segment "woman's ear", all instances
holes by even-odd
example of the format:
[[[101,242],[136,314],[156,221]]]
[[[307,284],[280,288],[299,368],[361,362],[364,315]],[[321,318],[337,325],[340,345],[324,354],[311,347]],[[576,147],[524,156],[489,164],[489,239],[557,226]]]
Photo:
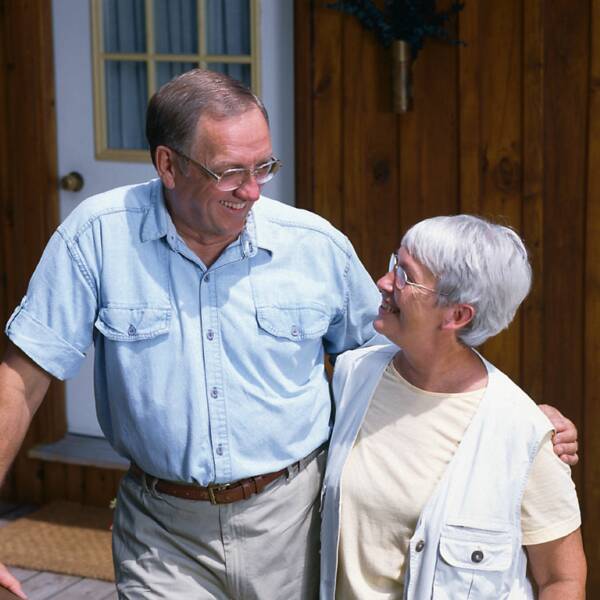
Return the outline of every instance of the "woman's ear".
[[[173,159],[173,152],[166,146],[158,145],[155,151],[155,163],[158,174],[161,179],[165,188],[172,190],[175,186],[175,172],[177,167]]]
[[[450,306],[445,310],[442,322],[442,329],[449,330],[459,330],[468,324],[475,317],[475,311],[474,307],[468,304],[457,304]]]

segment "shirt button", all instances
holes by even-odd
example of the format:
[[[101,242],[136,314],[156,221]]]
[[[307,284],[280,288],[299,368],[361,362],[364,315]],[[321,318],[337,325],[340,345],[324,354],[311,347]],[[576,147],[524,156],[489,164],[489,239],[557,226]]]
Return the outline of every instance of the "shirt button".
[[[212,398],[215,398],[215,400],[218,396],[218,391],[216,387],[213,387],[210,394]]]
[[[210,275],[207,273],[204,278],[205,281],[208,282],[210,281]]]
[[[472,562],[476,563],[480,563],[483,560],[484,556],[483,552],[481,550],[477,550],[472,553],[471,558]]]
[[[212,341],[214,338],[214,333],[212,329],[209,329],[207,332],[206,336],[209,341]]]
[[[291,328],[291,335],[295,337],[299,336],[300,330],[299,332],[299,328],[295,325],[294,324]]]
[[[222,444],[218,444],[216,451],[217,455],[221,456],[223,453],[223,451]]]
[[[416,552],[421,552],[424,548],[425,544],[424,540],[419,540],[416,545],[415,548]]]
[[[127,331],[129,336],[131,336],[135,335],[137,331],[135,326],[132,324],[130,324]]]

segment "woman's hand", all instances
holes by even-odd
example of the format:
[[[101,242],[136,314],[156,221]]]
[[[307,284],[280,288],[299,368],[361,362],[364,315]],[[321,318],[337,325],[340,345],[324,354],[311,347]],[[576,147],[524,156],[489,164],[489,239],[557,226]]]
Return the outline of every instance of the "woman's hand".
[[[579,460],[578,453],[577,430],[573,422],[552,406],[543,404],[539,406],[540,410],[546,415],[551,422],[556,432],[553,437],[554,451],[562,461],[571,466],[575,465]]]

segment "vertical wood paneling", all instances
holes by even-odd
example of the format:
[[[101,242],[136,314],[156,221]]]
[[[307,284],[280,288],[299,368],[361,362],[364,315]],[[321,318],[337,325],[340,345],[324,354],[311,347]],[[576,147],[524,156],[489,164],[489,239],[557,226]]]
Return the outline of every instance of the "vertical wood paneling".
[[[562,409],[581,426],[583,395],[583,317],[584,295],[583,282],[584,262],[586,154],[589,62],[589,6],[587,2],[571,2],[567,0],[555,0],[546,4],[544,14],[544,28],[546,39],[553,42],[545,44],[544,77],[544,197],[544,343],[545,355],[544,400]],[[580,471],[575,469],[573,478],[580,485]]]
[[[10,150],[8,137],[0,134],[0,248],[1,258],[0,289],[0,317],[5,318],[8,313],[8,307],[11,301],[8,285],[8,274],[6,268],[6,260],[9,250],[9,239],[7,235],[10,216],[10,205],[8,201],[9,162],[8,158]],[[8,104],[8,83],[5,77],[0,77],[0,131],[7,131],[10,114]],[[6,0],[0,0],[0,65],[8,65],[6,42],[7,36]],[[14,475],[11,470],[0,491],[0,497],[16,497],[16,491]],[[1,336],[0,351],[3,355],[6,344],[5,336]]]
[[[522,308],[521,335],[521,384],[528,394],[539,402],[543,402],[544,353],[543,340],[543,281],[544,277],[543,250],[544,182],[543,148],[544,144],[544,97],[543,93],[544,57],[543,4],[542,0],[531,0],[523,3],[523,176],[522,219],[521,234],[528,248],[533,272],[533,282],[531,291]]]
[[[2,6],[3,51],[6,61],[2,66],[6,105],[5,140],[9,149],[8,157],[10,166],[2,190],[4,206],[2,232],[4,239],[2,265],[6,278],[5,303],[2,310],[3,321],[25,293],[27,282],[53,229],[57,224],[58,199],[56,181],[56,135],[54,115],[54,88],[50,2],[6,0]],[[14,467],[14,473],[17,496],[30,501],[40,501],[43,497],[43,464],[26,458],[26,450],[37,442],[58,437],[64,430],[64,407],[60,385],[53,385],[45,402],[36,415]]]
[[[481,87],[480,70],[480,2],[469,2],[461,12],[459,20],[459,38],[467,44],[459,50],[458,68],[459,104],[458,108],[459,122],[459,139],[457,151],[459,158],[459,211],[477,215],[482,194],[481,143],[481,112],[480,91]]]
[[[84,504],[99,506],[104,507],[108,507],[112,499],[116,497],[116,493],[122,472],[106,469],[89,467],[85,469],[85,483],[83,500]]]
[[[600,0],[593,0],[591,4],[591,53],[587,171],[588,175],[586,225],[585,272],[585,356],[584,365],[585,369],[584,390],[585,405],[581,424],[583,436],[582,452],[583,488],[579,488],[579,496],[584,502],[584,538],[589,568],[588,581],[588,598],[600,597],[600,542],[600,437],[598,433],[600,429],[600,259]]]
[[[342,16],[338,11],[334,11],[327,7],[327,0],[320,0],[315,10],[314,27],[314,44],[326,50],[314,57],[314,69],[311,90],[313,109],[313,140],[311,156],[314,165],[320,165],[314,172],[314,209],[341,229],[343,223],[343,200],[342,196],[343,180],[342,112],[342,51],[343,47],[342,28]]]
[[[397,242],[398,232],[398,203],[395,168],[397,147],[395,115],[391,111],[390,50],[382,47],[372,35],[365,35],[356,19],[344,19],[343,42],[343,63],[344,67],[343,100],[343,229],[354,244],[361,259],[374,278],[380,276],[387,266],[387,257]],[[383,65],[381,70],[372,68],[373,64]]]
[[[73,502],[83,503],[84,495],[84,468],[80,466],[68,464],[66,467],[66,499]]]
[[[425,218],[442,214],[455,214],[458,209],[458,155],[456,151],[458,136],[457,67],[458,49],[436,41],[426,44],[414,64],[413,73],[414,110],[399,117],[400,142],[398,171],[400,176],[401,226],[402,233],[415,223]],[[447,7],[450,3],[439,3],[441,8]]]
[[[521,219],[521,68],[522,14],[520,0],[507,0],[500,3],[487,3],[484,10],[471,2],[465,6],[466,32],[478,29],[477,45],[460,65],[466,69],[466,73],[461,79],[464,88],[471,81],[479,86],[477,97],[479,105],[472,116],[463,111],[461,125],[470,143],[466,150],[468,165],[478,170],[477,175],[463,168],[460,191],[465,190],[465,199],[461,198],[461,212],[471,212],[511,225],[520,231]],[[485,344],[482,351],[488,358],[511,377],[518,381],[520,368],[520,342],[519,319],[518,315],[510,328]],[[472,127],[479,132],[478,148],[479,160],[475,160],[474,149],[475,136],[467,131]],[[464,180],[474,176],[476,185]],[[468,39],[464,39],[469,46],[472,42]],[[470,15],[471,8],[476,8]]]
[[[313,56],[312,49],[314,45],[313,34],[313,0],[308,0],[301,2],[294,2],[294,49],[295,95],[294,112],[295,126],[295,137],[302,139],[305,147],[303,152],[295,156],[295,178],[296,206],[313,210],[312,182],[313,176],[313,169],[312,150],[313,144],[312,133],[313,129],[312,122],[313,105],[312,100],[312,74]]]
[[[572,3],[568,0],[508,0],[501,2],[467,2],[459,18],[458,37],[468,44],[458,49],[428,41],[414,66],[414,112],[398,116],[396,147],[386,146],[384,154],[395,155],[395,188],[400,192],[393,212],[381,212],[375,220],[369,220],[369,211],[374,211],[369,170],[364,168],[376,147],[368,136],[389,137],[388,122],[378,113],[392,110],[381,106],[382,82],[391,75],[388,58],[371,48],[372,34],[361,30],[353,17],[342,16],[343,38],[315,36],[310,51],[315,64],[333,65],[334,80],[342,79],[344,88],[327,87],[326,102],[314,97],[313,104],[319,103],[319,120],[323,122],[324,142],[341,136],[343,143],[342,229],[351,236],[370,269],[383,260],[381,239],[393,236],[392,228],[382,229],[383,220],[394,218],[402,229],[425,216],[460,211],[500,219],[518,229],[529,248],[534,275],[534,286],[515,324],[484,348],[484,353],[524,387],[535,400],[556,405],[579,425],[584,467],[573,470],[584,507],[584,533],[590,565],[599,564],[600,444],[595,433],[600,427],[598,364],[600,352],[600,193],[600,10],[599,0]],[[313,181],[319,180],[331,166],[320,157],[313,162]],[[590,573],[589,597],[600,595],[600,576],[594,568]],[[300,131],[297,153],[303,152],[303,135]],[[338,224],[339,216],[329,206],[325,208]],[[335,135],[326,129],[332,121]],[[380,90],[373,95],[363,87]]]

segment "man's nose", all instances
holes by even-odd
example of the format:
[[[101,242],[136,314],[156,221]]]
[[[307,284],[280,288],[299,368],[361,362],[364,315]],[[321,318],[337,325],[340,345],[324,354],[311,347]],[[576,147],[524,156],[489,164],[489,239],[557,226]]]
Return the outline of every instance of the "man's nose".
[[[256,201],[260,196],[261,186],[257,182],[255,176],[252,174],[248,174],[243,184],[233,192],[233,195],[240,200],[247,201]]]

